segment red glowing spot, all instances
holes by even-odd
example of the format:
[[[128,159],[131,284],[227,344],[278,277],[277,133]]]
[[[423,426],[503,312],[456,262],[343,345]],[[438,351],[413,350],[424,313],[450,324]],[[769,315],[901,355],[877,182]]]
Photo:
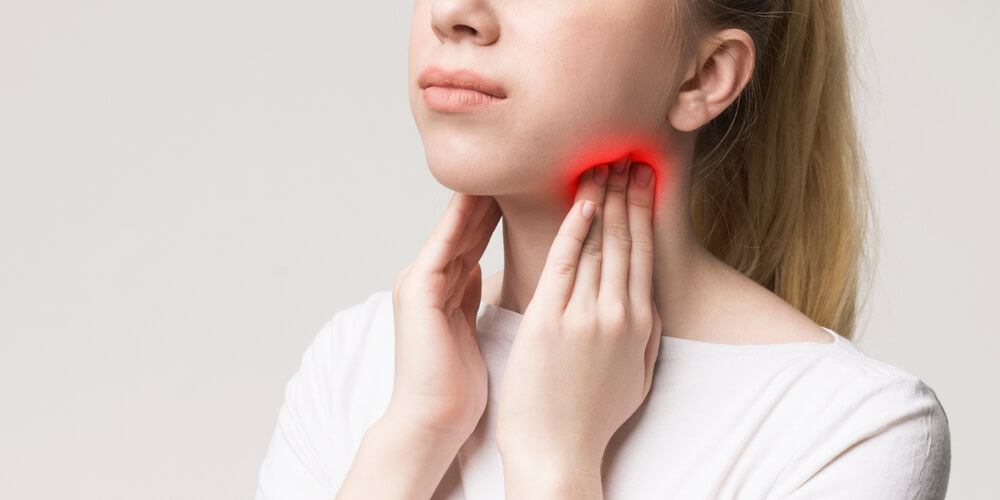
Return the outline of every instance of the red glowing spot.
[[[633,165],[640,162],[649,165],[653,170],[654,201],[662,188],[664,176],[668,170],[664,166],[666,162],[663,151],[663,141],[631,131],[626,133],[607,133],[589,140],[568,159],[566,168],[561,171],[566,172],[564,197],[569,205],[575,200],[581,175],[595,167],[613,162],[624,157],[630,157]]]

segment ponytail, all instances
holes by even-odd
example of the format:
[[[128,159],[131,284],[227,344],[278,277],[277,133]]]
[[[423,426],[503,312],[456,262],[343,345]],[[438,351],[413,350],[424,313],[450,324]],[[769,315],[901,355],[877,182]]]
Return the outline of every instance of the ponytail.
[[[689,53],[694,41],[714,29],[739,28],[751,35],[756,48],[756,66],[752,78],[736,102],[699,131],[692,170],[692,209],[695,228],[703,245],[717,257],[787,301],[817,323],[853,340],[856,326],[862,263],[871,264],[865,250],[866,224],[872,201],[853,114],[848,48],[841,2],[834,0],[676,0],[689,33],[680,34],[682,52]]]

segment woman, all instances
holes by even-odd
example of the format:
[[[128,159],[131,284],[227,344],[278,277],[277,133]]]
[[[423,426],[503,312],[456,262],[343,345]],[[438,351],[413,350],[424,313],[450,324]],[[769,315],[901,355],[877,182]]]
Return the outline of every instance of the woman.
[[[257,497],[326,499],[649,498],[944,498],[950,466],[948,420],[934,393],[918,377],[866,356],[852,344],[867,195],[851,109],[842,5],[832,0],[552,0],[416,0],[410,42],[409,93],[432,175],[456,193],[418,258],[399,273],[393,288],[336,314],[316,338],[291,382],[261,474]],[[478,262],[502,216],[505,262],[503,270],[483,281]]]

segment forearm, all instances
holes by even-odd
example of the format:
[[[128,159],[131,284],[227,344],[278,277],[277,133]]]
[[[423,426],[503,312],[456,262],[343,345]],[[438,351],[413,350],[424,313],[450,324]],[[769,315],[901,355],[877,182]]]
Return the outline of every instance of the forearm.
[[[383,417],[367,430],[358,451],[341,488],[334,500],[399,499],[430,499],[464,441],[451,437],[443,437],[408,425],[404,422]]]

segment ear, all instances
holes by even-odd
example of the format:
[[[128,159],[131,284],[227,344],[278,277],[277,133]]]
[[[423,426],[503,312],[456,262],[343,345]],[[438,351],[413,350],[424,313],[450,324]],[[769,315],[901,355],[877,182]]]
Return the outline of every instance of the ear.
[[[710,42],[702,45],[697,54],[696,60],[685,76],[672,106],[668,113],[668,120],[675,129],[686,132],[696,130],[710,121],[724,111],[739,95],[750,79],[755,63],[755,47],[752,39],[745,31],[737,29],[727,29],[717,32]]]

